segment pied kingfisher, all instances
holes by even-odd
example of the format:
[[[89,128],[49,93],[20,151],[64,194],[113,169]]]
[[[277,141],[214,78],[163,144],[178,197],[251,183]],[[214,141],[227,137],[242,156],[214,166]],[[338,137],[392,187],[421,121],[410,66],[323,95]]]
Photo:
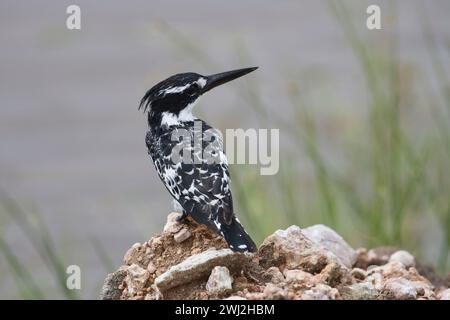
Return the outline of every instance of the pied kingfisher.
[[[140,103],[139,108],[147,112],[149,129],[146,135],[146,143],[148,150],[158,174],[163,183],[174,199],[174,203],[183,210],[178,220],[182,221],[189,215],[198,223],[203,224],[217,233],[223,236],[232,250],[242,252],[254,252],[258,249],[253,241],[244,229],[234,213],[227,160],[223,150],[222,138],[219,132],[203,121],[193,116],[192,110],[201,95],[215,87],[240,77],[258,69],[254,67],[225,72],[207,76],[200,75],[196,73],[183,73],[174,75],[160,82],[147,91]],[[185,158],[185,152],[190,152],[194,157]],[[200,150],[195,144],[196,136],[199,140]],[[184,156],[179,159],[181,150]]]

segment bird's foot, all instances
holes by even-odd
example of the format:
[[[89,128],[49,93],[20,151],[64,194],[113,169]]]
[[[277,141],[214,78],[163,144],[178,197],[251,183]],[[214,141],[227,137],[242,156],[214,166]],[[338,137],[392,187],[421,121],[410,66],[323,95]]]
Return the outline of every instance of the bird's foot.
[[[178,216],[175,220],[180,223],[185,224],[189,222],[187,219],[188,218],[188,214],[185,212],[182,213],[182,214]]]

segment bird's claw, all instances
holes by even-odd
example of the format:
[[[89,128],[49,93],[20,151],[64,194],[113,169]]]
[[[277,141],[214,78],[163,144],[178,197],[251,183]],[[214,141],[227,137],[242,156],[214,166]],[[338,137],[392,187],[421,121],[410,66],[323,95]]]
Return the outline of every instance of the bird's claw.
[[[176,221],[180,223],[187,223],[187,220],[188,214],[184,212],[182,214],[175,218]]]

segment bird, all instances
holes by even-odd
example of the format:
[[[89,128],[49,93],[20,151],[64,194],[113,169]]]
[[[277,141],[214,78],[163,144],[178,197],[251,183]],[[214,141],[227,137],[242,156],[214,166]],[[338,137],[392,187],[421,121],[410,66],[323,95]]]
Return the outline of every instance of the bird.
[[[259,68],[251,67],[213,74],[206,76],[191,72],[176,74],[158,83],[148,90],[141,100],[138,108],[147,114],[148,130],[146,134],[145,141],[149,154],[159,177],[174,200],[174,206],[182,211],[177,221],[184,222],[189,215],[196,223],[204,225],[225,239],[230,249],[235,252],[257,252],[257,246],[250,236],[245,230],[234,211],[228,163],[223,148],[223,142],[220,132],[202,120],[194,116],[192,112],[194,106],[202,95],[216,87],[243,76]],[[192,153],[194,157],[181,159],[177,153],[180,149]],[[197,136],[201,151],[209,150],[202,154],[194,143]]]

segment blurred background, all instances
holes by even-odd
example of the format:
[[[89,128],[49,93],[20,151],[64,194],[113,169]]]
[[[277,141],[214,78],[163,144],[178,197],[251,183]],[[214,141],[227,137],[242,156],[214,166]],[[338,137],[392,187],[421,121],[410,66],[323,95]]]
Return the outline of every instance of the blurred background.
[[[68,30],[65,24],[70,1],[24,1],[0,0],[0,298],[97,298],[105,276],[119,266],[124,253],[134,242],[142,242],[160,231],[171,208],[169,195],[158,179],[145,147],[146,117],[136,109],[140,99],[149,87],[175,73],[191,71],[206,75],[240,67],[259,66],[259,71],[205,95],[196,108],[196,114],[217,128],[279,128],[281,137],[280,170],[276,176],[260,176],[258,166],[232,165],[232,188],[239,216],[258,243],[277,229],[296,224],[303,227],[320,222],[334,228],[355,248],[391,245],[405,248],[443,275],[449,273],[450,223],[450,2],[444,0],[422,1],[399,0],[393,1],[263,1],[76,1],[81,8],[81,30]],[[66,266],[79,264],[82,274],[82,290],[68,291],[65,286]],[[366,29],[366,9],[371,3],[381,6],[382,30]]]

